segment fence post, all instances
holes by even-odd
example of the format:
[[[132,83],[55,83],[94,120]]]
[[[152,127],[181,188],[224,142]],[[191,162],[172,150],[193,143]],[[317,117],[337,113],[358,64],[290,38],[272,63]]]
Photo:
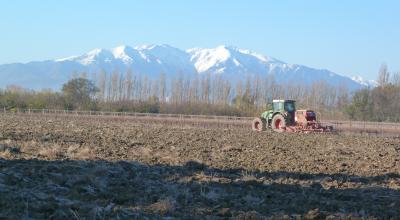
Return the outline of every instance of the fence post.
[[[364,119],[364,132],[368,133],[366,129],[366,121]]]

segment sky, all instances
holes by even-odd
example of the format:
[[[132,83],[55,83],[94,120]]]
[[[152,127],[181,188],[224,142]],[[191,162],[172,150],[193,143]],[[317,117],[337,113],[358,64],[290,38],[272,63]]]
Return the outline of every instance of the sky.
[[[121,45],[166,44],[183,49],[198,47],[208,48],[225,45],[251,50],[293,64],[300,64],[315,68],[327,69],[340,74],[350,76],[360,75],[365,79],[376,79],[377,73],[382,63],[386,63],[392,72],[400,72],[400,0],[275,0],[248,0],[244,1],[226,0],[193,0],[189,1],[179,0],[107,0],[43,0],[39,1],[9,0],[0,2],[0,64],[54,59],[83,54],[95,48],[111,48]]]

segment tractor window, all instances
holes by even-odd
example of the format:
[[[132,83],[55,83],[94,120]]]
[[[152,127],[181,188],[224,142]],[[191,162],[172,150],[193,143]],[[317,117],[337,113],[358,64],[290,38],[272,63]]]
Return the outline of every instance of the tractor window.
[[[282,111],[284,106],[283,107],[283,103],[281,102],[274,102],[273,105],[273,111]]]
[[[285,110],[288,112],[294,112],[295,110],[295,106],[293,102],[286,102],[285,105]]]

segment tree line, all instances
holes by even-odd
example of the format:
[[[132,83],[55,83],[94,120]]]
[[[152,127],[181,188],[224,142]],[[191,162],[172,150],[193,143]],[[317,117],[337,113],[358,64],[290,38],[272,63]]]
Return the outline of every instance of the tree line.
[[[391,73],[389,72],[386,64],[383,64],[379,72],[377,81],[379,86],[372,88],[367,88],[356,91],[352,98],[351,103],[346,107],[346,112],[350,119],[356,120],[369,121],[379,121],[396,122],[400,122],[400,73]]]
[[[320,113],[323,119],[343,119],[389,121],[399,121],[398,113],[394,113],[396,108],[399,109],[400,79],[399,74],[390,74],[384,65],[379,74],[379,86],[374,88],[367,88],[351,93],[347,87],[334,87],[323,81],[314,83],[310,85],[282,84],[277,83],[272,76],[261,77],[257,76],[239,80],[234,83],[218,75],[205,74],[190,76],[181,73],[172,78],[167,78],[165,73],[161,73],[156,77],[150,78],[145,75],[135,74],[131,71],[124,73],[116,71],[109,74],[104,71],[93,73],[90,77],[85,73],[75,76],[69,81],[65,83],[59,92],[48,90],[34,91],[12,86],[0,91],[0,107],[14,108],[88,110],[165,113],[249,116],[256,116],[268,108],[273,99],[292,99],[297,101],[298,109],[303,108],[312,109]]]

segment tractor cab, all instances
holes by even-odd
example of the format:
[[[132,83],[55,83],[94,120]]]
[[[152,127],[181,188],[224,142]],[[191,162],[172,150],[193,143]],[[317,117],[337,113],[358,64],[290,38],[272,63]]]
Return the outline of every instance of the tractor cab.
[[[286,125],[294,125],[295,123],[295,111],[296,113],[295,101],[293,100],[273,100],[272,106],[273,108],[273,112],[281,114],[285,119]]]
[[[293,100],[273,100],[272,109],[275,112],[283,112],[294,113],[296,110],[295,105],[295,101]]]

